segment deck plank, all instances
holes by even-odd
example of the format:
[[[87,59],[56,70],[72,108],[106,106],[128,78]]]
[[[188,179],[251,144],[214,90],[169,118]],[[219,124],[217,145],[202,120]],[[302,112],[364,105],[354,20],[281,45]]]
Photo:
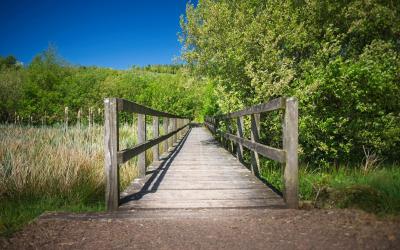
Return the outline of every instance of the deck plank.
[[[121,210],[130,209],[152,209],[207,208],[242,208],[253,207],[280,208],[284,207],[283,199],[258,179],[231,154],[220,146],[206,129],[201,127],[194,127],[186,138],[170,158],[142,182],[141,190],[126,194],[124,202],[120,207]],[[131,188],[127,190],[136,190]]]

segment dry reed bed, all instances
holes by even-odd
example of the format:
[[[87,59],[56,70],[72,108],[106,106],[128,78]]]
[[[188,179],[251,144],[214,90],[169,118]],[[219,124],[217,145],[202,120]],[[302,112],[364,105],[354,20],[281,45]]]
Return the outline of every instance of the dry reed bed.
[[[71,127],[66,130],[61,127],[22,127],[10,125],[0,125],[0,198],[11,198],[31,196],[57,196],[62,197],[83,196],[95,196],[104,194],[103,127],[96,125],[90,129],[86,127],[80,129],[76,127]],[[123,123],[120,127],[120,147],[124,148],[136,144],[136,137],[131,126]],[[121,167],[120,172],[122,189],[136,176],[135,158]],[[150,151],[147,156],[151,157]]]

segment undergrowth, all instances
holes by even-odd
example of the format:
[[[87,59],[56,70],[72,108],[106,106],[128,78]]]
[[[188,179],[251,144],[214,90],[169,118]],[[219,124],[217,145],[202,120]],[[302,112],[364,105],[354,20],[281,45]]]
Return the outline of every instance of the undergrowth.
[[[326,169],[312,169],[306,166],[300,166],[299,171],[299,185],[300,201],[312,203],[313,206],[320,208],[331,208],[335,207],[342,208],[356,208],[379,215],[396,215],[400,214],[400,167],[396,165],[387,165],[366,171],[359,167],[342,166],[338,168]],[[262,168],[262,177],[280,190],[282,190],[282,167],[274,164],[265,164]]]

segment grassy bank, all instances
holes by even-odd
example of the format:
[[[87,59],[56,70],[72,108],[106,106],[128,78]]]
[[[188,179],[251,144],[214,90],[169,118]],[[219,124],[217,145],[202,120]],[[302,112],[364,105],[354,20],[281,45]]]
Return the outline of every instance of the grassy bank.
[[[99,211],[104,209],[103,128],[97,125],[90,129],[86,127],[80,129],[76,127],[71,127],[66,131],[61,127],[20,127],[0,125],[0,234],[5,235],[10,234],[46,210],[57,211]],[[131,124],[120,125],[120,147],[125,148],[134,145],[136,141]],[[120,171],[122,188],[128,185],[136,174],[135,158],[122,166]]]
[[[300,198],[316,207],[323,208],[339,207],[340,208],[357,208],[380,215],[387,215],[391,214],[396,215],[400,213],[400,168],[396,165],[382,166],[366,171],[359,167],[347,167],[333,168],[330,170],[314,170],[305,166],[300,166],[299,173]],[[282,169],[278,166],[264,166],[262,170],[262,176],[274,186],[282,190]]]

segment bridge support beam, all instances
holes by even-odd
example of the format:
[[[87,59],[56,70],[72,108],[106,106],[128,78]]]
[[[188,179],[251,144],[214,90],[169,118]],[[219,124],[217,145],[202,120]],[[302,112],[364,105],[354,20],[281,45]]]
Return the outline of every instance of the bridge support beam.
[[[286,203],[289,208],[298,208],[298,150],[298,102],[296,98],[287,98],[285,104],[285,109],[283,129],[283,148],[285,151],[286,155],[284,171],[284,198]]]

